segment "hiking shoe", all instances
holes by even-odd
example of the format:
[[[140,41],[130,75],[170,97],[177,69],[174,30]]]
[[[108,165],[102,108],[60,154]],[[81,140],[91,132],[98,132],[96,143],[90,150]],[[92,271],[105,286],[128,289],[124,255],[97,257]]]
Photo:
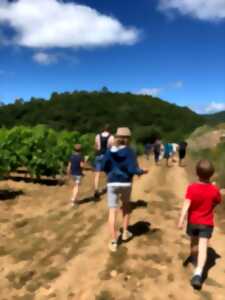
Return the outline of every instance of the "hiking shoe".
[[[118,248],[118,244],[117,241],[110,241],[108,246],[110,251],[112,252],[116,252]]]
[[[130,231],[126,230],[127,231],[123,231],[122,237],[122,241],[126,241],[133,237],[133,235]]]
[[[191,280],[191,285],[192,285],[194,289],[201,289],[202,285],[202,277],[199,275],[194,275]]]

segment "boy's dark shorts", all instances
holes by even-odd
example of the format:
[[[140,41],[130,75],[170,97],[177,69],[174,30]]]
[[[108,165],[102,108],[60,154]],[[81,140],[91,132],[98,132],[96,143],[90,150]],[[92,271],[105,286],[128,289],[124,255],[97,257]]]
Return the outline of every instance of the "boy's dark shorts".
[[[207,238],[211,238],[213,231],[213,226],[205,225],[192,224],[188,224],[187,227],[187,234],[192,237],[198,237]]]
[[[180,150],[179,153],[179,157],[180,159],[184,159],[186,155],[186,150]]]

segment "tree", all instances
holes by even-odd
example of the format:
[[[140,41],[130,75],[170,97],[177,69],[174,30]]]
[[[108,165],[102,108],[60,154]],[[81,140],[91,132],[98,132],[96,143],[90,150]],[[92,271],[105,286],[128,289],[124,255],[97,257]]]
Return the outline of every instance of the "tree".
[[[105,86],[103,86],[101,90],[102,93],[109,93],[110,92],[108,88]]]

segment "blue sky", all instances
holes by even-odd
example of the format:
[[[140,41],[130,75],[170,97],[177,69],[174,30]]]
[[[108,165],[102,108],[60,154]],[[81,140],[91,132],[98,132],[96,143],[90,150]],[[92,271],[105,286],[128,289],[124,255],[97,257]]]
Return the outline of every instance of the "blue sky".
[[[53,91],[98,90],[103,86],[107,86],[111,91],[128,91],[134,93],[155,95],[170,102],[183,106],[188,106],[201,113],[225,110],[225,0],[141,0],[137,1],[123,0],[90,0],[68,1],[46,0],[22,0],[14,1],[0,0],[0,101],[5,103],[12,102],[19,97],[29,101],[31,96],[48,98]]]

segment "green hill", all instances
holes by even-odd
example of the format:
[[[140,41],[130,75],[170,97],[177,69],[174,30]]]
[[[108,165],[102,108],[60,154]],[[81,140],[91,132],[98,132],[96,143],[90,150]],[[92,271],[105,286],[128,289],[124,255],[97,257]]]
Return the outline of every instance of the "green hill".
[[[12,127],[18,125],[28,125],[33,126],[39,124],[45,124],[57,130],[65,129],[78,131],[82,133],[91,132],[97,132],[105,123],[109,123],[114,131],[117,126],[128,126],[132,128],[137,138],[143,141],[146,137],[153,133],[161,133],[162,136],[168,139],[180,139],[187,136],[196,128],[205,123],[205,118],[195,113],[186,107],[180,107],[157,98],[146,96],[134,95],[129,93],[91,92],[93,93],[83,92],[76,92],[72,93],[53,93],[49,100],[33,98],[28,102],[17,100],[14,104],[4,105],[0,107],[0,126]]]
[[[209,122],[209,123],[214,124],[218,124],[224,122],[225,122],[225,111],[221,111],[223,112],[220,112],[212,114],[204,115]]]

